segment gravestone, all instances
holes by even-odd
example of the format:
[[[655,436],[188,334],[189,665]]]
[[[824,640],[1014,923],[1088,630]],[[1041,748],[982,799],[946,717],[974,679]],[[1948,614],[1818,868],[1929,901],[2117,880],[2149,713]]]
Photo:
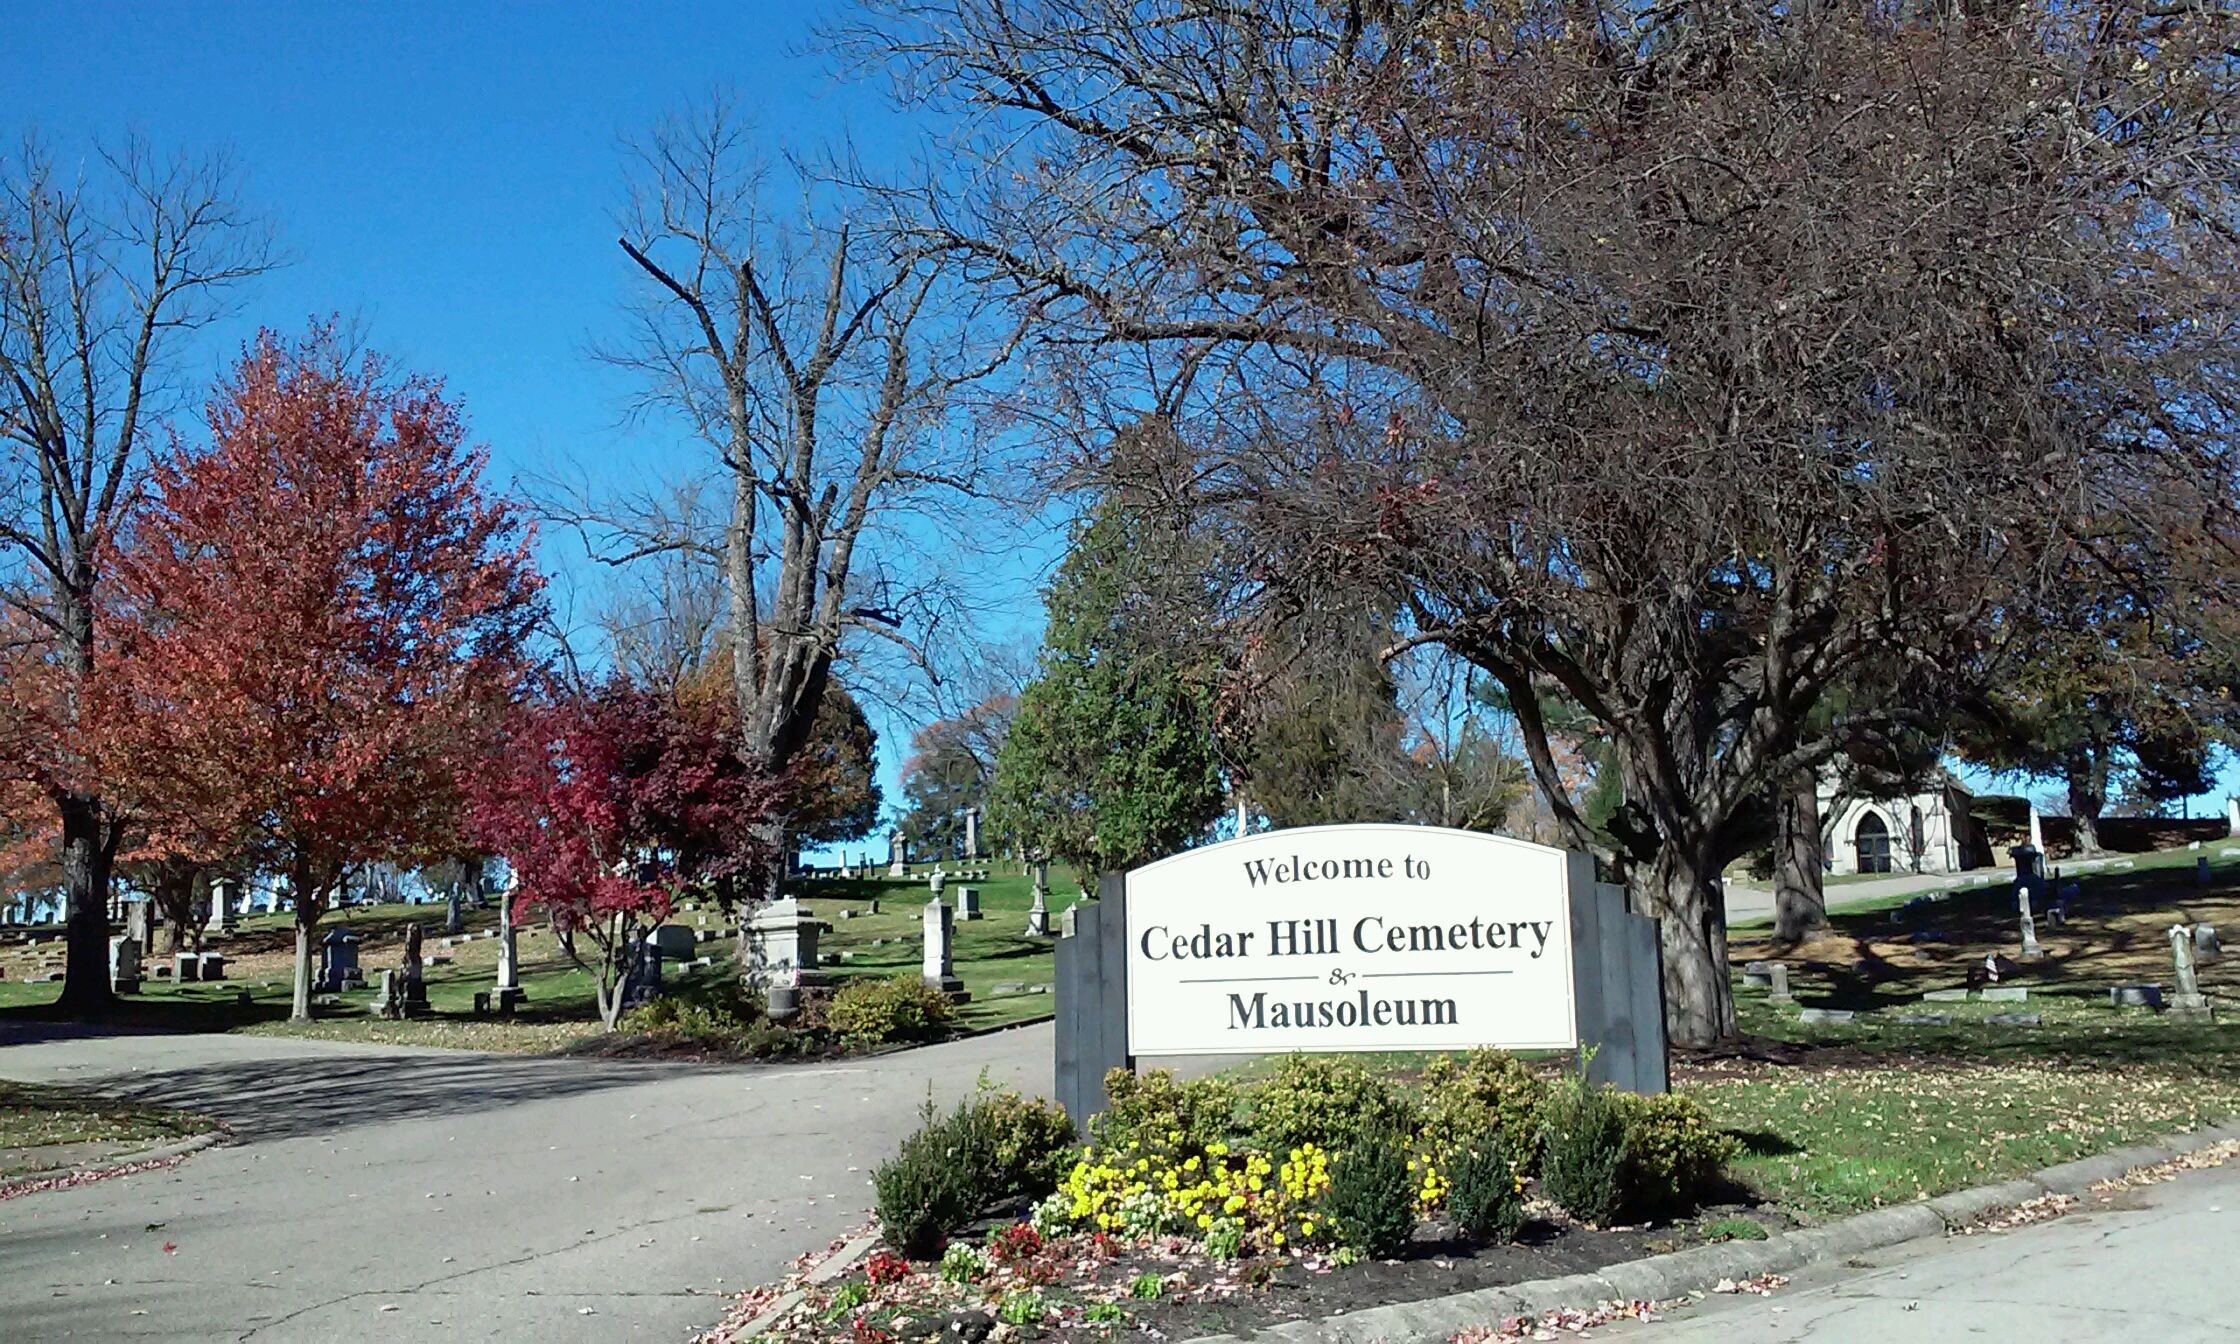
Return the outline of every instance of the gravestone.
[[[204,938],[229,937],[236,931],[240,882],[232,877],[214,877],[208,883],[209,907],[204,930]]]
[[[153,901],[142,900],[128,903],[126,907],[126,935],[134,939],[143,950],[152,947],[154,930]]]
[[[2039,1026],[2042,1021],[2042,1013],[1999,1013],[1986,1015],[1983,1020],[1986,1024],[2002,1026]]]
[[[2169,1011],[2174,1018],[2204,1021],[2213,1020],[2213,1011],[2198,982],[2197,961],[2215,958],[2222,950],[2213,925],[2180,923],[2171,926],[2168,935],[2173,954],[2176,989]]]
[[[2039,855],[2043,855],[2045,851],[2041,814],[2033,804],[2029,812],[2029,847]]]
[[[955,973],[953,959],[954,911],[936,897],[924,907],[922,918],[924,943],[923,948],[922,977],[925,984],[960,1002],[967,998],[962,981]]]
[[[2019,912],[2021,938],[2020,961],[2042,960],[2043,953],[2038,942],[2033,911],[2033,898],[2042,896],[2045,880],[2039,865],[2043,851],[2033,846],[2017,846],[2009,851],[2015,862],[2014,888]],[[2033,811],[2033,822],[2037,814]]]
[[[519,983],[518,931],[513,917],[517,879],[509,875],[506,889],[500,894],[498,954],[495,985],[486,1002],[488,1008],[502,1014],[509,1014],[527,997]]]
[[[387,1014],[399,1018],[415,1018],[427,1016],[431,1012],[426,995],[424,976],[424,931],[417,921],[405,926],[402,961],[394,978],[384,976],[384,995],[394,995]]]
[[[692,956],[696,940],[693,929],[687,926],[675,924],[664,924],[652,929],[646,941],[658,949],[663,957],[673,960],[687,960]]]
[[[137,993],[142,985],[141,942],[130,934],[109,940],[109,970],[113,992],[118,993]]]
[[[175,954],[173,958],[172,978],[175,984],[200,981],[200,960],[198,952],[182,951]]]
[[[1034,865],[1034,880],[1026,936],[1039,938],[1051,936],[1050,915],[1047,904],[1047,860],[1041,860]]]
[[[980,891],[974,887],[958,887],[955,904],[957,920],[964,922],[976,921],[984,918],[980,905]]]
[[[2029,992],[2028,987],[2018,986],[1987,986],[1980,993],[1980,1000],[1984,1002],[2019,1002],[2028,1000]]]
[[[788,1021],[799,1013],[801,988],[828,984],[828,978],[819,969],[818,937],[827,927],[803,910],[796,899],[789,897],[765,904],[745,924],[747,951],[746,984],[765,993],[767,1013],[773,1021]]]
[[[664,987],[663,976],[663,951],[650,937],[640,943],[637,969],[623,988],[622,1005],[625,1010],[640,1006],[662,995]]]
[[[2205,888],[2211,885],[2211,870],[2210,859],[2204,855],[2197,857],[2195,868],[2195,880],[2197,886]]]
[[[2117,985],[2110,989],[2111,1007],[2143,1007],[2160,1010],[2165,1004],[2161,985],[2156,984]]]
[[[964,857],[968,859],[976,859],[980,856],[979,831],[980,810],[976,807],[968,807],[964,813],[965,830]]]
[[[932,899],[938,902],[942,899],[947,879],[947,874],[938,864],[928,876]]]
[[[1743,970],[1744,983],[1768,988],[1772,981],[1774,962],[1762,960],[1754,960],[1746,963]]]
[[[445,896],[446,914],[442,932],[448,935],[456,935],[464,932],[464,902],[460,891],[455,884],[448,888]]]
[[[1769,984],[1769,1002],[1778,1005],[1794,1002],[1790,987],[1789,970],[1786,963],[1776,962],[1771,965]]]
[[[359,964],[357,939],[345,929],[335,928],[323,937],[320,944],[320,962],[314,984],[315,992],[338,993],[347,988],[363,988],[364,980]]]
[[[1922,996],[1922,1002],[1966,1002],[1970,997],[1971,991],[1965,988],[1946,988],[1929,991]]]
[[[226,979],[226,958],[224,954],[213,951],[206,951],[199,954],[199,979],[206,982],[222,981]]]
[[[890,860],[886,874],[892,878],[906,877],[906,843],[901,836],[899,830],[890,830],[889,840],[890,846]]]
[[[1060,916],[1060,938],[1072,938],[1078,936],[1076,911],[1080,902],[1076,901],[1065,909]]]
[[[2228,837],[2240,837],[2240,796],[2228,797],[2227,808]]]
[[[1810,1024],[1847,1024],[1853,1021],[1855,1014],[1854,1010],[1811,1008],[1800,1009],[1798,1022]]]

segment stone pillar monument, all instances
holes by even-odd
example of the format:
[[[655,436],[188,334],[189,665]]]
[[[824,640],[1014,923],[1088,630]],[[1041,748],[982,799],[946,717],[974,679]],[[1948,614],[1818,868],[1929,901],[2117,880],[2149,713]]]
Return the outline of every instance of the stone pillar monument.
[[[498,1012],[507,1014],[525,1000],[526,995],[519,983],[517,928],[513,917],[518,877],[509,869],[505,890],[500,894],[498,953],[495,984],[491,999],[492,1007]]]
[[[906,843],[898,830],[890,830],[890,860],[887,871],[887,876],[898,878],[906,875]]]
[[[1049,911],[1047,904],[1048,886],[1047,881],[1048,859],[1036,859],[1033,864],[1033,899],[1028,916],[1027,937],[1047,937],[1051,935]]]
[[[2228,797],[2227,808],[2228,836],[2240,838],[2240,796]]]
[[[2197,961],[2216,957],[2221,949],[2214,927],[2206,924],[2192,925],[2182,923],[2171,926],[2168,934],[2172,949],[2176,990],[2169,1012],[2175,1018],[2205,1021],[2213,1020],[2211,1007],[2198,982]]]
[[[204,931],[205,938],[230,936],[236,931],[240,885],[237,879],[227,876],[212,877],[208,883],[209,897],[209,909]]]
[[[962,980],[955,975],[953,962],[954,912],[936,896],[923,909],[924,941],[922,975],[924,984],[960,1001],[967,997]]]
[[[2040,869],[2041,851],[2029,846],[2017,846],[2009,851],[2015,862],[2016,873],[2014,885],[2020,919],[2021,947],[2018,960],[2031,961],[2042,959],[2043,954],[2037,940],[2033,906],[2034,897],[2042,894],[2044,879]]]
[[[2033,803],[2029,812],[2029,847],[2042,857],[2045,852],[2041,815]]]
[[[980,809],[976,807],[969,807],[964,811],[965,832],[964,857],[969,860],[980,857],[979,825]]]

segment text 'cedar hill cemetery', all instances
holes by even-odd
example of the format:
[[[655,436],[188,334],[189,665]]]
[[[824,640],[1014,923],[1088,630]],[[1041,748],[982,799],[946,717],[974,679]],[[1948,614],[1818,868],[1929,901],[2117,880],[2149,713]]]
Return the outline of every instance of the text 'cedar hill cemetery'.
[[[1177,856],[1130,874],[1127,894],[1130,1043],[1138,1055],[1312,1050],[1437,1049],[1496,1043],[1512,1048],[1563,1048],[1576,1044],[1564,855],[1557,851],[1495,837],[1406,827],[1307,828],[1252,837]]]

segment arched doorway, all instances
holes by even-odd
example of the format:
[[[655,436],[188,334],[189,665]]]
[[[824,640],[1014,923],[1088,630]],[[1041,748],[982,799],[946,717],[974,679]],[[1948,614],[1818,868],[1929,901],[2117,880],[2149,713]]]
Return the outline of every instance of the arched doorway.
[[[1890,835],[1887,825],[1877,812],[1870,810],[1862,814],[1855,830],[1856,871],[1862,873],[1888,873],[1892,871]]]

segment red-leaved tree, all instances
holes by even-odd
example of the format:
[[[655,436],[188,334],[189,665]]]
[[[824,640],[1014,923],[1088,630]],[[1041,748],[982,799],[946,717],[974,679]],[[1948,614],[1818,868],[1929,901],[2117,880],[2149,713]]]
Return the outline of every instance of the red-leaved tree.
[[[417,859],[448,834],[459,772],[480,760],[477,744],[527,679],[524,643],[539,610],[540,582],[515,513],[481,488],[485,453],[468,445],[460,412],[433,380],[397,375],[376,355],[354,356],[327,326],[292,341],[263,333],[207,406],[213,442],[206,453],[172,452],[155,470],[151,502],[117,546],[113,706],[119,765],[170,813],[200,816],[204,832],[246,831],[256,861],[286,877],[296,913],[295,1019],[308,1019],[313,930],[350,869],[367,861]]]
[[[597,993],[602,1022],[613,1031],[651,930],[670,914],[680,893],[689,889],[749,898],[769,868],[762,836],[789,796],[785,781],[748,766],[720,725],[709,716],[682,714],[671,698],[617,681],[590,692],[516,708],[489,763],[471,777],[468,829],[478,844],[505,856],[518,881],[512,900],[548,910],[558,929],[582,933],[598,950]]]

